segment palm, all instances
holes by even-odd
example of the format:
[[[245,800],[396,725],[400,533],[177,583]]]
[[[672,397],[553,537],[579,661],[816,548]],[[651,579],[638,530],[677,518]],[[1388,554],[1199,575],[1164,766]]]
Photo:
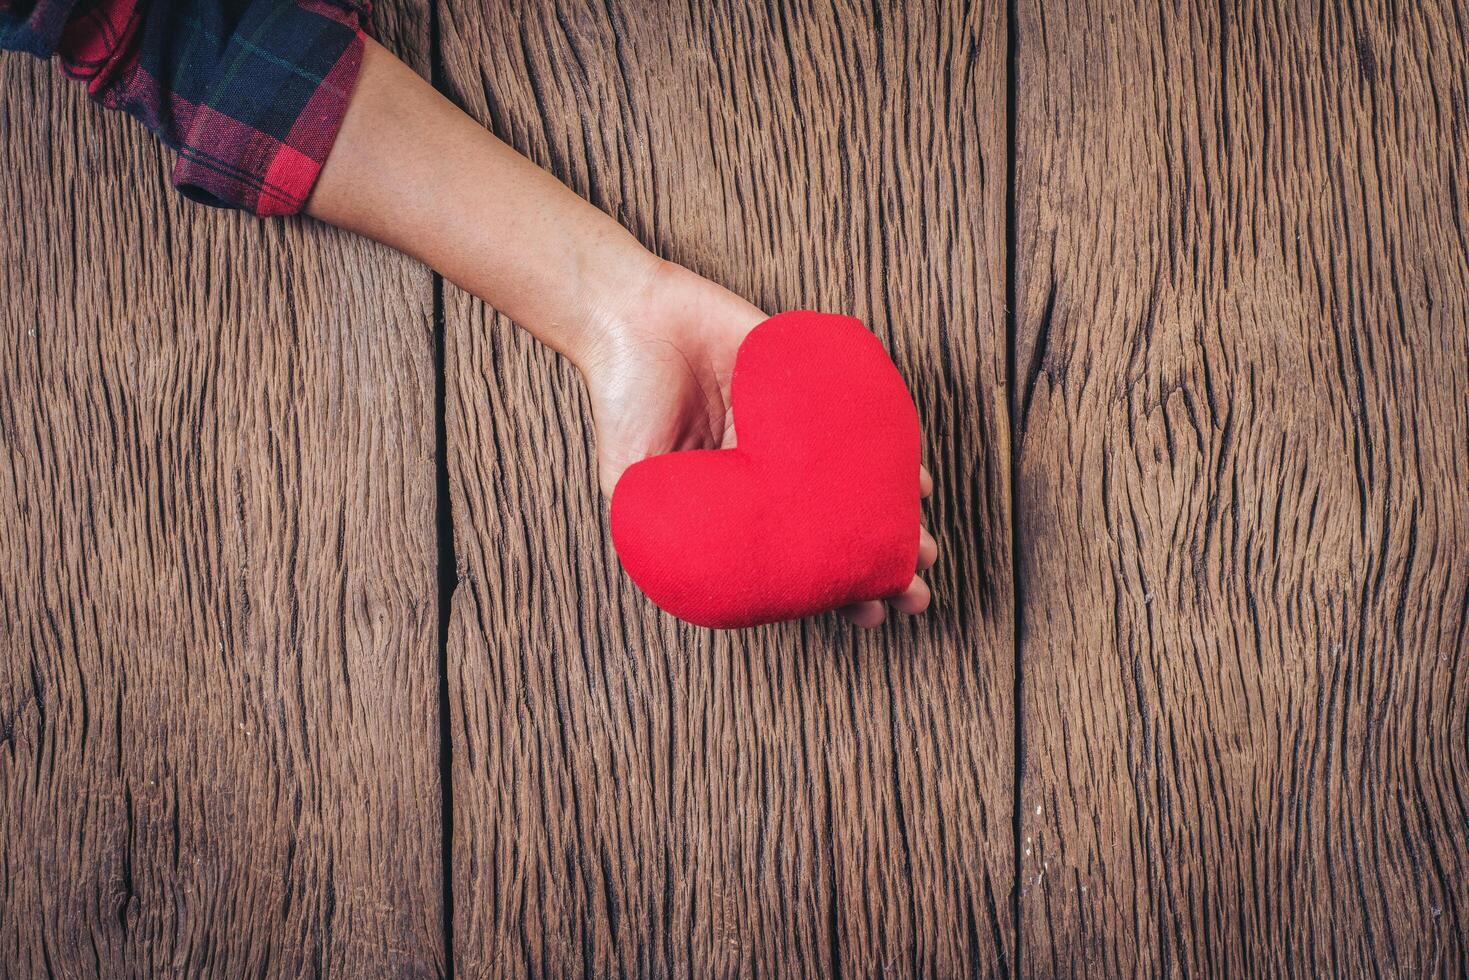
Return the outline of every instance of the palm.
[[[601,346],[587,375],[593,412],[598,432],[599,477],[604,491],[609,494],[624,469],[643,458],[664,452],[702,448],[718,448],[734,444],[728,395],[729,382],[740,341],[764,316],[759,310],[728,291],[677,266],[663,266],[653,278],[636,307],[636,319]]]
[[[677,265],[662,264],[618,319],[623,325],[607,332],[606,338],[583,364],[597,431],[599,482],[609,496],[624,470],[637,461],[663,452],[726,447],[736,444],[728,389],[740,341],[765,317],[758,309],[727,290]],[[909,613],[921,612],[929,602],[929,590],[917,574],[905,592],[890,599],[894,607]],[[886,609],[881,601],[866,601],[844,608],[841,613],[860,625],[873,626],[883,622]],[[921,531],[918,571],[932,566],[938,547],[925,529]],[[920,477],[926,495],[933,485],[925,470]]]

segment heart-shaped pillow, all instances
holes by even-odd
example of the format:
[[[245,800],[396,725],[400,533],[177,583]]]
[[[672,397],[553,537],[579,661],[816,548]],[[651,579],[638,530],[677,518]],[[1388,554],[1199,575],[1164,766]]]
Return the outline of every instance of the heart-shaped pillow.
[[[920,532],[920,439],[916,408],[900,375],[878,339],[854,318],[806,311],[782,313],[761,323],[745,338],[737,353],[730,390],[737,448],[675,452],[645,459],[626,470],[613,490],[610,530],[624,569],[656,604],[679,618],[707,627],[734,628],[802,617],[850,603],[901,594],[915,574]]]

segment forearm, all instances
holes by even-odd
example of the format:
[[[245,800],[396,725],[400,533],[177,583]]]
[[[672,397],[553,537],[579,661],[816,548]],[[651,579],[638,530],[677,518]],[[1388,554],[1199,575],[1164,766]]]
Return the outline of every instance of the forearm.
[[[357,87],[334,145],[307,206],[308,214],[373,238],[417,258],[492,305],[578,364],[634,290],[651,276],[659,263],[625,229],[478,125],[381,46],[369,41]]]

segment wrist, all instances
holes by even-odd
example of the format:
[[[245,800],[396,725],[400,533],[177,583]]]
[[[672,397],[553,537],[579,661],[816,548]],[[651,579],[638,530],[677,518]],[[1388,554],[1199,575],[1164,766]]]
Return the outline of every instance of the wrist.
[[[569,359],[585,377],[602,363],[635,323],[640,309],[645,307],[667,263],[641,246],[633,237],[619,226],[614,226],[627,240],[596,252],[594,257],[581,257],[576,260],[575,281],[575,307],[567,321],[572,327],[562,343],[546,340]]]

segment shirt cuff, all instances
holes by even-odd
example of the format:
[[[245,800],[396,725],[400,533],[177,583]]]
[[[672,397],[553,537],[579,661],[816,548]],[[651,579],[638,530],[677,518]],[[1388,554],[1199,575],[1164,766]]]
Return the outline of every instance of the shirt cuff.
[[[288,215],[302,211],[337,135],[359,73],[365,47],[364,8],[318,0],[299,0],[294,4],[255,3],[232,35],[199,102],[177,106],[183,124],[173,181],[183,195],[208,204],[241,208],[262,216]]]

